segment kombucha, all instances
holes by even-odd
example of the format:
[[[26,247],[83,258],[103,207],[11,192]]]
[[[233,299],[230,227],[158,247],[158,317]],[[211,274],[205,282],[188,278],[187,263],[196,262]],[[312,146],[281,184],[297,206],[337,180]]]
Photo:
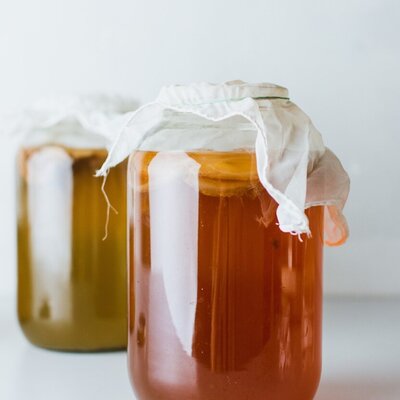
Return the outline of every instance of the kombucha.
[[[90,351],[120,349],[126,346],[126,164],[121,164],[110,172],[106,185],[107,194],[112,204],[118,211],[118,215],[110,214],[107,239],[103,241],[105,232],[107,205],[101,191],[102,180],[94,178],[94,173],[103,163],[107,154],[106,150],[74,149],[51,145],[21,150],[19,157],[18,274],[18,312],[20,324],[26,337],[34,344],[45,348],[70,351]]]
[[[129,327],[128,350],[131,381],[138,399],[143,400],[267,400],[312,400],[319,382],[321,366],[323,207],[314,207],[307,210],[312,236],[299,238],[282,232],[277,225],[276,212],[277,205],[262,186],[257,175],[255,153],[245,152],[205,152],[137,152],[131,155],[128,168],[129,256]]]

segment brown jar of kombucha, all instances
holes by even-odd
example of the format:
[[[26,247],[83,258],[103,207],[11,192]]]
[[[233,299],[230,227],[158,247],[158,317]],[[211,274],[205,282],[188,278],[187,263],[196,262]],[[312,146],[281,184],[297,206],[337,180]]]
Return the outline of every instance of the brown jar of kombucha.
[[[299,238],[279,230],[275,214],[277,204],[263,188],[258,178],[254,152],[208,152],[135,152],[129,163],[130,182],[134,182],[130,192],[132,203],[130,209],[130,270],[129,363],[134,388],[139,400],[174,399],[219,400],[266,399],[311,400],[319,384],[321,365],[323,208],[314,207],[307,210],[312,236]]]
[[[104,241],[107,205],[101,190],[102,181],[92,176],[105,160],[106,149],[73,149],[61,146],[47,145],[21,150],[19,156],[18,255],[18,313],[20,324],[25,335],[33,344],[50,349],[78,351],[89,351],[118,349],[126,347],[126,204],[125,195],[126,165],[121,164],[111,172],[107,180],[107,193],[112,204],[118,211],[118,215],[110,214],[107,239]]]
[[[42,121],[40,130],[28,132],[18,155],[18,318],[24,334],[31,343],[44,348],[66,351],[99,351],[125,349],[127,344],[126,255],[126,163],[121,164],[110,172],[105,187],[109,201],[118,214],[110,211],[106,236],[107,212],[107,203],[102,191],[103,180],[93,177],[106,158],[108,139],[88,129],[71,118],[51,126]],[[112,116],[102,114],[101,123]]]
[[[341,212],[348,193],[348,177],[334,154],[325,148],[320,135],[303,112],[289,100],[287,90],[272,84],[253,85],[235,81],[219,85],[201,83],[184,86],[179,85],[163,88],[156,100],[132,114],[101,169],[102,175],[128,157],[128,235],[129,263],[128,358],[131,382],[138,400],[312,400],[317,390],[321,372],[322,287],[322,256],[324,243],[337,244],[345,241],[347,226]]]

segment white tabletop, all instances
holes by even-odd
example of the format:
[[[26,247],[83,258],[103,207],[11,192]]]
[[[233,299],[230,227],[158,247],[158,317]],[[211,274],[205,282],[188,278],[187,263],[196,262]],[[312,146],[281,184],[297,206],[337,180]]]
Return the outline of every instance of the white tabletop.
[[[324,369],[322,381],[316,400],[400,400],[400,300],[331,300],[326,300],[325,309],[324,334]],[[50,352],[33,347],[24,338],[15,319],[14,306],[12,300],[0,298],[0,400],[85,400],[89,399],[104,400],[134,400],[127,374],[125,353],[77,354]]]

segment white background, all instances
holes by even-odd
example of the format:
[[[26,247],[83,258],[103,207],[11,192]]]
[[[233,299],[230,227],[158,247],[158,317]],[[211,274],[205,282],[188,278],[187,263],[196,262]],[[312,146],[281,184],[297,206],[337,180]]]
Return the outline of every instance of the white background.
[[[352,237],[344,247],[326,250],[325,287],[328,294],[388,296],[400,293],[400,214],[400,76],[400,2],[395,0],[247,0],[165,0],[57,0],[0,0],[0,113],[45,95],[65,93],[108,92],[130,95],[142,102],[154,98],[160,86],[167,83],[198,81],[218,82],[238,78],[252,82],[269,81],[288,87],[293,100],[307,112],[324,136],[327,145],[333,149],[342,160],[352,179],[352,191],[346,210]],[[14,157],[9,139],[0,136],[0,295],[15,293],[15,232]]]

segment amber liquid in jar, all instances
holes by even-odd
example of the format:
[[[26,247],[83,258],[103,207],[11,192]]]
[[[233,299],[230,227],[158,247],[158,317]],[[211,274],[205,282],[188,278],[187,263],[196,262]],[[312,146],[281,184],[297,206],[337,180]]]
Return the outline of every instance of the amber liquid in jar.
[[[106,185],[107,194],[112,204],[118,211],[118,215],[110,214],[107,239],[104,241],[107,205],[101,191],[102,179],[96,179],[93,174],[103,163],[107,154],[106,150],[75,149],[50,145],[22,150],[19,155],[18,260],[18,316],[24,334],[34,344],[45,348],[70,351],[85,351],[108,350],[125,348],[127,340],[126,311],[126,163],[118,166],[110,172]]]
[[[307,210],[312,237],[299,237],[281,231],[277,225],[276,212],[277,205],[262,186],[257,176],[255,153],[239,151],[235,152],[135,152],[130,159],[128,169],[128,205],[130,224],[129,327],[128,350],[131,380],[138,400],[245,400],[312,400],[320,380],[321,362],[323,209],[317,206]]]

